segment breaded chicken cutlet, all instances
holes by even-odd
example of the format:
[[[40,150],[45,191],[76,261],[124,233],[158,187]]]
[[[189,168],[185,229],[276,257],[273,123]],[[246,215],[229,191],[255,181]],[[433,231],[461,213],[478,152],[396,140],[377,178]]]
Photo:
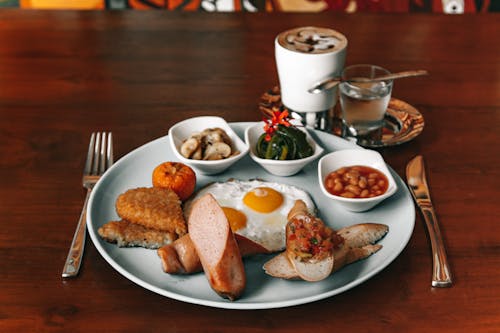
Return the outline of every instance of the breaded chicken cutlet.
[[[111,243],[115,243],[120,247],[142,247],[152,249],[157,249],[163,246],[172,243],[177,237],[177,233],[161,231],[147,228],[141,225],[124,220],[120,221],[112,221],[107,223],[98,229],[99,235],[105,240]]]
[[[171,232],[181,236],[187,233],[187,227],[184,218],[180,200],[176,193],[170,189],[153,187],[149,188],[144,187],[129,190],[119,196],[116,201],[116,210],[118,215],[124,220],[141,225],[147,228],[165,232]]]

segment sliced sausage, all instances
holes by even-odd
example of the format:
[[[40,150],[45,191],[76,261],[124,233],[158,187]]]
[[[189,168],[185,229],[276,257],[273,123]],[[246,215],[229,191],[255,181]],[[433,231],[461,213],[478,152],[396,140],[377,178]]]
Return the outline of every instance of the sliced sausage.
[[[211,194],[206,194],[196,201],[193,205],[188,221],[188,229],[190,237],[199,256],[205,274],[212,288],[221,296],[230,300],[235,300],[243,293],[246,283],[246,277],[242,258],[234,236],[232,232],[228,221],[222,209]]]

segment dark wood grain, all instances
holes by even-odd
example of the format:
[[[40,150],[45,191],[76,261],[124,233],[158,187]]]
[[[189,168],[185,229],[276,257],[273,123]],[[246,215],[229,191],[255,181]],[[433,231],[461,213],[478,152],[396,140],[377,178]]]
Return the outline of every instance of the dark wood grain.
[[[500,216],[499,201],[500,52],[498,15],[468,15],[446,16],[419,15],[253,14],[214,14],[150,11],[90,12],[1,10],[0,15],[0,220],[0,332],[96,331],[117,332],[285,332],[296,331],[323,332],[498,332],[500,328]],[[282,309],[251,311],[222,310],[179,302],[145,290],[118,274],[100,255],[88,239],[82,272],[77,279],[62,280],[60,275],[84,196],[81,186],[81,174],[90,131],[105,129],[114,132],[116,157],[165,134],[174,123],[188,117],[211,114],[221,116],[230,121],[253,121],[261,119],[256,107],[260,94],[277,83],[273,46],[274,35],[287,28],[304,25],[331,26],[345,33],[349,40],[347,64],[373,62],[393,70],[428,69],[430,77],[398,80],[393,95],[417,107],[425,118],[425,129],[419,137],[403,145],[380,150],[388,163],[403,177],[406,162],[419,153],[425,156],[432,195],[452,265],[456,285],[448,289],[430,288],[431,262],[429,242],[419,214],[409,245],[394,262],[372,279],[353,289],[319,302]]]

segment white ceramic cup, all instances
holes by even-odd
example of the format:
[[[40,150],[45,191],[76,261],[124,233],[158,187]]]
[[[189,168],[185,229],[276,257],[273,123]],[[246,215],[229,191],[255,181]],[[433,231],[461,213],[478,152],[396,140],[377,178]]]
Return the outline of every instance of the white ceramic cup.
[[[337,87],[315,95],[307,91],[318,83],[328,78],[340,75],[344,66],[346,54],[347,40],[344,35],[333,29],[314,27],[299,27],[282,32],[275,38],[275,56],[280,86],[282,103],[288,108],[297,112],[320,112],[328,110],[335,106],[337,99]]]

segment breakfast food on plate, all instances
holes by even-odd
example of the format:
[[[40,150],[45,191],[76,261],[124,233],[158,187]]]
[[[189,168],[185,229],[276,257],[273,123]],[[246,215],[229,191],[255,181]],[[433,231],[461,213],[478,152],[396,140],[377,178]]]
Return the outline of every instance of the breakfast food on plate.
[[[324,180],[324,184],[327,191],[331,194],[348,198],[371,198],[382,194],[386,192],[388,188],[389,182],[386,176],[378,170],[367,166],[357,165],[353,166],[346,166],[329,173]]]
[[[115,243],[120,247],[131,247],[138,246],[153,249],[157,249],[172,242],[187,232],[187,227],[182,212],[181,203],[179,198],[172,189],[154,188],[138,188],[129,190],[119,196],[116,201],[116,209],[118,214],[122,219],[119,221],[110,221],[98,229],[98,234],[105,240],[111,243]]]
[[[173,232],[157,231],[159,230],[150,229],[138,224],[132,223],[125,220],[120,221],[111,221],[105,224],[101,227],[98,230],[99,235],[105,240],[111,243],[115,243],[120,247],[133,247],[137,246],[146,248],[155,249],[159,248],[174,241],[178,236]]]
[[[222,209],[211,194],[206,194],[195,202],[192,207],[188,222],[189,235],[199,256],[205,274],[212,288],[221,296],[230,300],[238,299],[244,290],[246,283],[246,277],[244,267],[237,243],[232,232],[228,221]]]
[[[315,213],[316,207],[308,193],[300,188],[290,185],[260,180],[253,180],[245,181],[232,179],[225,182],[212,183],[203,188],[184,203],[184,212],[186,220],[188,220],[194,202],[208,193],[214,197],[225,213],[234,233],[245,237],[262,246],[271,252],[282,251],[285,247],[285,228],[287,221],[287,216],[295,201],[300,199],[305,203],[310,213]]]
[[[289,225],[287,225],[287,250],[265,263],[263,268],[267,274],[275,277],[287,279],[295,279],[299,278],[309,281],[319,281],[348,264],[367,257],[379,250],[383,246],[374,244],[387,234],[388,230],[387,225],[371,223],[359,224],[343,228],[336,232],[324,226],[318,218],[310,215],[304,207],[303,203],[298,202],[291,212]],[[326,241],[329,234],[332,242]]]
[[[120,221],[110,221],[99,228],[98,233],[105,240],[121,247],[136,246],[157,250],[164,272],[172,274],[189,274],[204,271],[210,285],[220,296],[233,300],[239,298],[244,291],[247,279],[242,257],[284,251],[264,264],[265,273],[274,277],[289,279],[303,279],[309,281],[320,281],[347,264],[365,258],[379,250],[383,246],[374,244],[388,232],[388,226],[368,223],[347,227],[335,232],[315,216],[316,206],[307,192],[295,186],[256,179],[245,181],[233,179],[209,184],[194,194],[196,175],[190,167],[178,162],[164,162],[154,168],[152,175],[153,186],[130,189],[118,196],[115,206]],[[214,136],[225,137],[218,130]],[[367,181],[374,178],[367,174]]]
[[[220,128],[208,128],[200,132],[195,132],[181,144],[180,151],[181,155],[186,158],[198,160],[217,160],[224,159],[239,153],[238,151],[234,149],[232,140],[224,130]]]
[[[173,190],[164,188],[154,187],[149,188],[143,187],[127,190],[126,192],[119,195],[116,201],[116,211],[121,218],[130,222],[144,226],[144,227],[167,232],[173,232],[180,236],[184,235],[187,231],[180,200]]]
[[[273,111],[269,118],[265,119],[264,132],[259,138],[256,145],[256,155],[261,158],[265,159],[282,160],[292,160],[304,158],[313,155],[314,151],[313,147],[306,141],[306,134],[291,123],[288,117],[288,110],[282,111]]]
[[[383,245],[373,244],[382,238],[388,231],[388,227],[382,224],[368,223],[364,223],[344,228],[336,232],[344,238],[344,244],[340,249],[333,252],[334,258],[334,264],[331,273],[336,272],[346,265],[368,257],[381,249]],[[301,278],[284,252],[266,262],[263,267],[266,273],[274,277],[286,279],[297,279]],[[360,233],[363,235],[357,240],[356,239]]]
[[[157,252],[160,258],[163,271],[170,274],[189,274],[198,272],[202,270],[201,262],[188,233],[172,243],[160,247]],[[237,234],[234,234],[241,256],[244,257],[259,254],[269,254],[270,252],[260,245],[244,237]]]
[[[202,271],[200,259],[192,241],[188,233],[170,244],[162,246],[158,249],[157,253],[160,258],[163,271],[170,274],[189,274]]]
[[[382,245],[376,243],[386,235],[389,230],[387,225],[375,223],[362,223],[343,228],[337,231],[340,236],[344,238],[345,242],[344,246],[339,249],[339,251],[334,251],[335,260],[334,271],[336,271],[346,265],[367,257],[381,249]]]
[[[196,175],[192,168],[180,162],[164,162],[156,167],[153,171],[152,176],[152,183],[154,187],[168,188],[174,191],[179,197],[183,201],[190,197],[193,192],[194,192],[196,183]]]
[[[152,182],[154,187],[150,188],[143,187],[129,190],[118,196],[115,204],[117,213],[121,217],[121,221],[110,221],[98,229],[99,236],[110,243],[115,243],[120,247],[131,247],[138,246],[153,249],[157,249],[172,242],[188,232],[181,205],[181,200],[185,200],[193,193],[196,182],[196,176],[193,170],[188,166],[178,162],[164,162],[157,166],[152,173]]]
[[[330,228],[325,225],[323,221],[307,212],[307,208],[303,202],[298,200],[293,208],[290,212],[288,222],[286,228],[286,256],[299,276],[303,279],[309,281],[319,281],[330,275],[333,269],[334,261],[333,250],[342,244],[343,239],[339,236]]]

